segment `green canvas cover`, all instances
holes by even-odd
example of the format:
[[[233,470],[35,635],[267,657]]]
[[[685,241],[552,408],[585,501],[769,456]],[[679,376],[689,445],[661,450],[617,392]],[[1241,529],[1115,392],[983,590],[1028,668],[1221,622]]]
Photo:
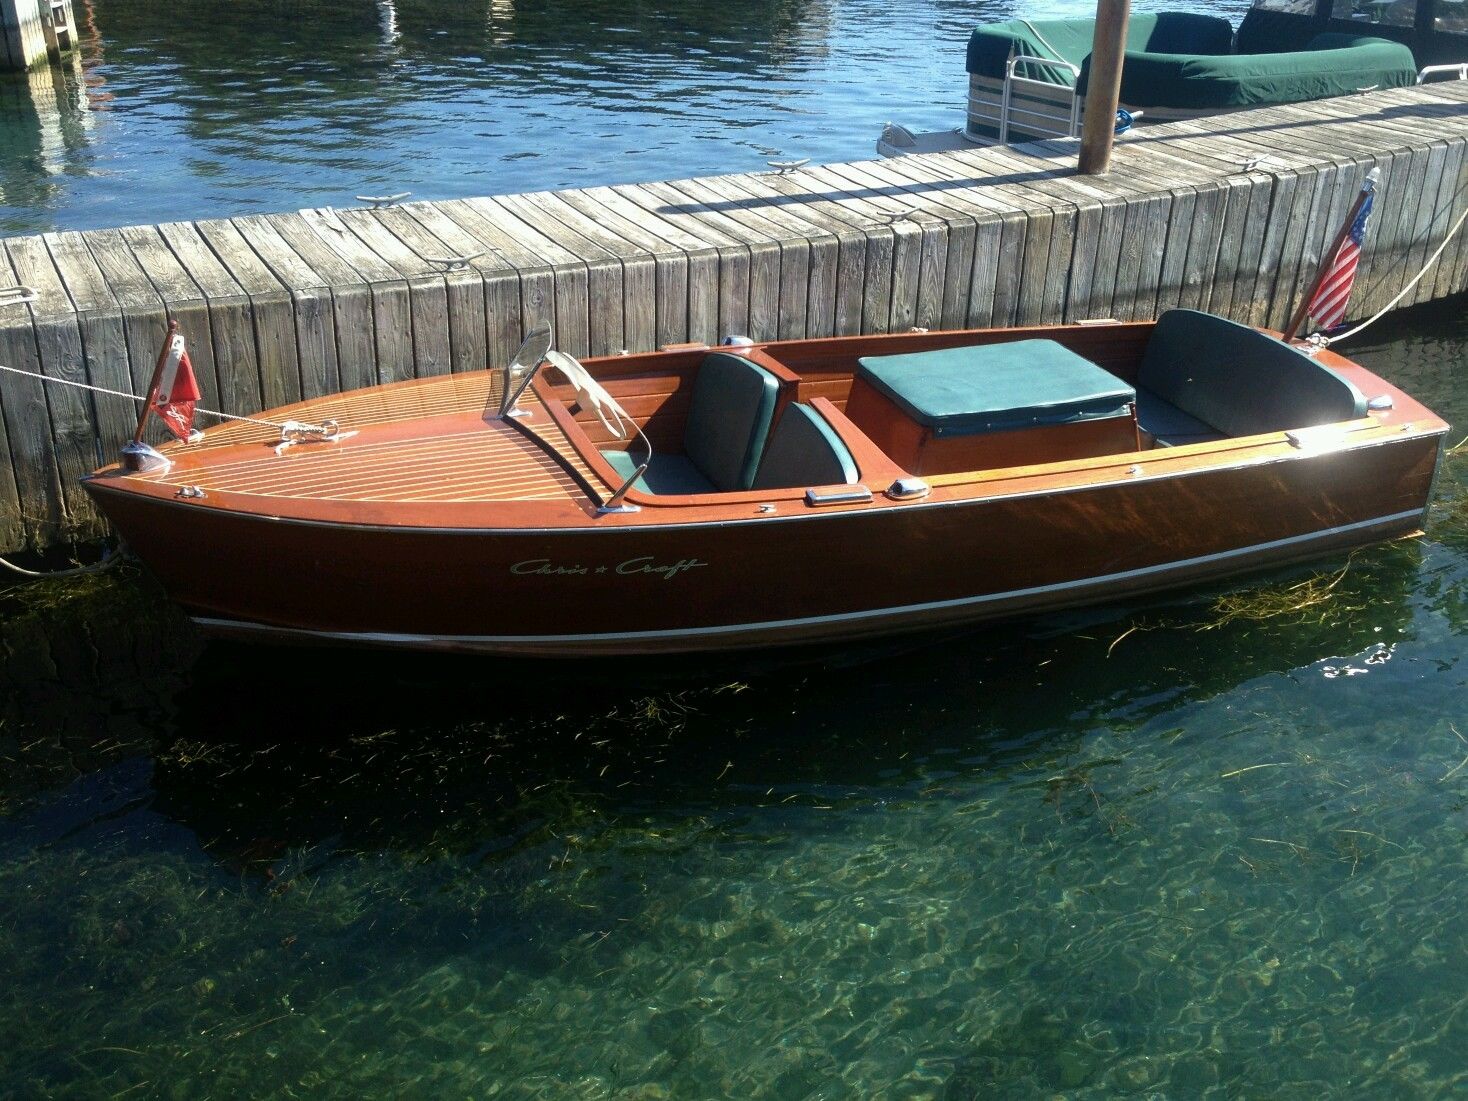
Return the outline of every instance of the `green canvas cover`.
[[[1035,20],[1018,19],[977,27],[969,38],[966,67],[968,72],[1002,81],[1011,50],[1018,55],[1064,60],[1080,68],[1091,52],[1094,36],[1095,19],[1055,19]],[[1231,49],[1232,28],[1226,19],[1189,13],[1169,12],[1132,15],[1126,41],[1129,49],[1171,53],[1226,54]],[[1034,67],[1023,74],[1034,79],[1069,86],[1073,81],[1064,70]]]
[[[1395,88],[1414,85],[1417,71],[1411,51],[1405,46],[1385,39],[1324,33],[1312,39],[1308,49],[1298,52],[1207,56],[1126,52],[1121,87],[1121,102],[1134,107],[1162,107],[1199,110],[1224,110],[1300,102],[1351,94],[1365,87]]]
[[[1268,53],[1303,50],[1320,28],[1321,23],[1310,15],[1252,7],[1245,14],[1239,26],[1236,37],[1235,49],[1238,54]],[[1182,53],[1193,51],[1168,51]]]
[[[1134,390],[1120,379],[1052,340],[1034,339],[995,344],[942,349],[899,355],[862,357],[859,361],[859,376],[902,408],[916,423],[932,429],[936,436],[962,436],[1121,415],[1134,398]]]

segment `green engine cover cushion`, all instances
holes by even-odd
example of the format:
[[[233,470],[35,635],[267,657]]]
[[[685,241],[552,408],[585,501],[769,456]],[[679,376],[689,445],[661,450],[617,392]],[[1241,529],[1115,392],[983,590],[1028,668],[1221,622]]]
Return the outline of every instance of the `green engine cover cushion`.
[[[1411,50],[1404,45],[1384,39],[1326,33],[1313,39],[1309,49],[1294,52],[1204,56],[1126,51],[1120,99],[1129,106],[1211,110],[1222,110],[1300,102],[1351,94],[1367,86],[1394,88],[1414,85],[1417,71]],[[1082,87],[1090,73],[1082,74]]]
[[[1134,398],[1134,389],[1113,375],[1052,340],[1034,339],[889,356],[861,357],[858,375],[937,436],[961,436],[1120,415]]]
[[[1191,417],[1232,437],[1292,429],[1352,419],[1365,415],[1366,399],[1353,384],[1296,349],[1247,326],[1198,311],[1177,309],[1165,312],[1155,325],[1138,372],[1138,386]]]
[[[809,487],[856,483],[859,476],[857,467],[847,447],[832,427],[813,408],[792,402],[786,408],[771,436],[754,483],[754,489]]]
[[[750,489],[770,430],[778,394],[777,379],[749,360],[730,353],[718,352],[707,355],[697,371],[684,436],[684,451],[698,471],[720,491]]]

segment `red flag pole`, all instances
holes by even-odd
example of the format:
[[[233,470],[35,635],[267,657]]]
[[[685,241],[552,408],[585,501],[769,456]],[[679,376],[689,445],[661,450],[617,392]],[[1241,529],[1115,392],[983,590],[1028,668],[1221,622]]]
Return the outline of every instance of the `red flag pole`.
[[[1357,196],[1329,249],[1323,254],[1314,277],[1302,298],[1282,338],[1287,343],[1294,340],[1307,318],[1309,306],[1323,283],[1367,198],[1373,193],[1380,176],[1379,169],[1373,168],[1367,175]]]
[[[146,397],[139,415],[132,443],[141,445],[148,417],[153,408],[162,380],[162,374],[173,339],[178,329],[178,322],[170,321],[167,333],[158,357]]]

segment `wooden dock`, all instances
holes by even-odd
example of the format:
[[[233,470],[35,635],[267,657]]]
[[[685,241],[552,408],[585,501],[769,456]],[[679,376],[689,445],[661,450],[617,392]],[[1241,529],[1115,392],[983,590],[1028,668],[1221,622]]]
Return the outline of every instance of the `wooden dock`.
[[[551,318],[562,350],[592,356],[742,333],[758,339],[1153,316],[1174,305],[1205,308],[1242,321],[1279,327],[1370,167],[1383,174],[1350,316],[1361,317],[1385,304],[1423,264],[1468,203],[1468,84],[1459,81],[1141,129],[1119,144],[1108,177],[1076,177],[1074,143],[1058,142],[655,183],[364,208],[327,209],[0,240],[0,285],[21,284],[37,292],[33,303],[0,307],[0,364],[140,394],[144,390],[169,318],[187,335],[207,407],[243,413],[337,390],[504,363],[533,322]],[[103,529],[76,485],[82,473],[113,457],[135,418],[131,403],[3,373],[0,395],[0,552],[97,536]],[[1468,233],[1460,234],[1404,305],[1468,290]]]

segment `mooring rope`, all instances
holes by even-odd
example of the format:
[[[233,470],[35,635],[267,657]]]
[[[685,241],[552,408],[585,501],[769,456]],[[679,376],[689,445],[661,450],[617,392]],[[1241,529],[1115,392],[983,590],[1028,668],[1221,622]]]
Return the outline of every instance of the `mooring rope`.
[[[102,558],[93,564],[51,571],[35,571],[20,566],[0,556],[0,566],[17,574],[32,579],[53,579],[101,572],[117,564],[123,557],[120,547],[106,550]]]
[[[1320,335],[1317,342],[1323,346],[1327,346],[1357,335],[1393,309],[1421,280],[1438,260],[1456,234],[1468,220],[1468,209],[1465,209],[1446,235],[1439,246],[1428,259],[1420,271],[1380,310],[1365,321],[1345,332],[1328,336]]]
[[[146,399],[131,393],[74,381],[31,371],[0,365],[0,371],[16,374],[37,379],[44,382],[58,384],[130,400],[137,403],[142,403]],[[218,411],[196,406],[195,411],[218,419],[237,421],[269,427],[283,431],[288,424],[297,426],[300,422],[279,422]]]

